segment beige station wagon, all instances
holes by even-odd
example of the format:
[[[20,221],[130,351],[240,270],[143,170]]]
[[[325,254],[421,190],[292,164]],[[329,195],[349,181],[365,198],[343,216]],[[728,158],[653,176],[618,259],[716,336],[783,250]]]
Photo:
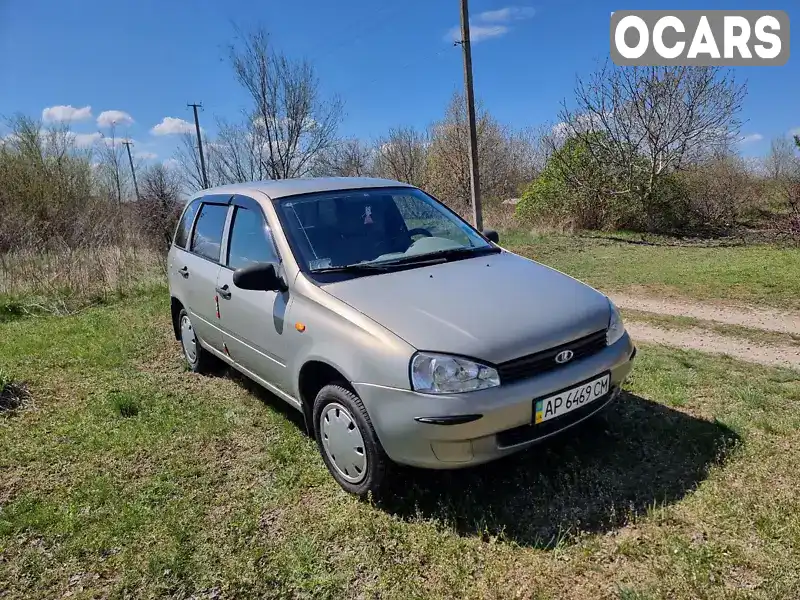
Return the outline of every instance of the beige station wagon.
[[[605,295],[562,273],[501,248],[496,232],[478,232],[446,206],[416,187],[390,180],[358,178],[326,178],[259,182],[203,190],[190,199],[181,217],[167,261],[174,331],[192,370],[202,373],[221,360],[257,382],[301,412],[330,473],[346,491],[360,495],[377,491],[392,462],[434,469],[453,469],[483,463],[525,449],[590,417],[614,400],[630,371],[636,350],[614,305]]]

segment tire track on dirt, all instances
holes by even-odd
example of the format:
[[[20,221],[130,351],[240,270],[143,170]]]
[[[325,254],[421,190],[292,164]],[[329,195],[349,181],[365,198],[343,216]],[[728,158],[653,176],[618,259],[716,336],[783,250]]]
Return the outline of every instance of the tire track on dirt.
[[[800,313],[787,310],[759,307],[751,307],[720,304],[701,303],[696,301],[645,297],[621,293],[609,294],[609,296],[619,308],[643,311],[662,315],[679,316],[712,321],[726,324],[743,326],[761,330],[800,335]]]
[[[626,320],[626,328],[635,341],[650,342],[716,354],[724,354],[742,360],[764,365],[785,367],[800,370],[800,348],[796,347],[763,344],[719,334],[697,327],[680,330],[664,329],[637,321]]]

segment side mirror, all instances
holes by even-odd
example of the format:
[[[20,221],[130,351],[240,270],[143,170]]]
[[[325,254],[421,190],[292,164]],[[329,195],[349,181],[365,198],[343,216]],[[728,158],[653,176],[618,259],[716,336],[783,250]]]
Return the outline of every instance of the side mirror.
[[[483,232],[483,235],[492,242],[499,245],[499,235],[497,231],[489,229],[485,229]]]
[[[233,281],[234,285],[241,289],[261,291],[274,291],[283,292],[288,289],[285,283],[278,273],[275,263],[257,263],[235,270],[233,276]]]

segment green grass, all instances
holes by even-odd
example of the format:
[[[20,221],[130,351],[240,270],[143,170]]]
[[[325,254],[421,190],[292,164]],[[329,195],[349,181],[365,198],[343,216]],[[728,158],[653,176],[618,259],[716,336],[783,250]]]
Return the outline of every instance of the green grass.
[[[501,235],[501,243],[509,249],[558,269],[605,291],[629,291],[661,296],[680,296],[701,299],[763,304],[800,310],[800,248],[783,248],[766,245],[723,246],[718,243],[679,245],[664,238],[653,238],[652,245],[638,243],[639,239],[630,235],[617,235],[622,241],[605,236],[533,235],[510,232]]]
[[[16,379],[28,382],[34,401],[11,416],[0,416],[0,597],[5,599],[71,597],[458,598],[791,598],[800,595],[800,473],[800,373],[655,346],[643,346],[624,397],[601,418],[534,450],[482,468],[459,472],[399,470],[386,497],[376,504],[355,501],[334,484],[292,410],[240,377],[203,377],[184,370],[169,324],[166,294],[147,296],[65,317],[25,319],[0,324],[0,362]]]

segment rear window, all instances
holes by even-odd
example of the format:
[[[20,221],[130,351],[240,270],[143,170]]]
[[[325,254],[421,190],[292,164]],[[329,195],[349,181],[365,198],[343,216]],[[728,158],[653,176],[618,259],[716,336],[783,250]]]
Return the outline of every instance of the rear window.
[[[179,247],[185,249],[187,244],[191,227],[198,208],[200,205],[200,201],[196,200],[189,205],[185,211],[176,231],[174,240],[174,244]]]
[[[203,204],[196,222],[192,239],[191,251],[199,255],[216,262],[220,260],[220,255],[224,225],[226,220],[228,209],[228,205],[208,204]]]

